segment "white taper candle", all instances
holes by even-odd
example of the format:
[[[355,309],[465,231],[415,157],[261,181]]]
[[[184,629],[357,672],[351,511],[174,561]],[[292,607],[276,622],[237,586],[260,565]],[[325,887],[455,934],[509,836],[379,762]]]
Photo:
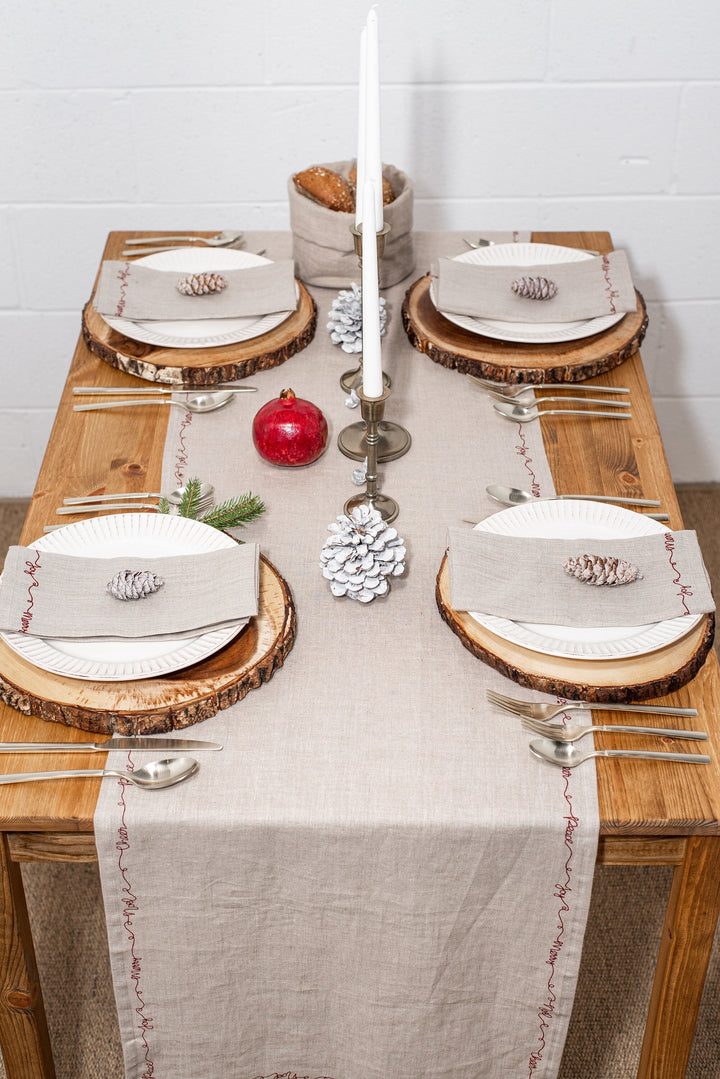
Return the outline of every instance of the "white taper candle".
[[[362,289],[363,393],[370,398],[382,397],[383,389],[382,364],[380,338],[378,264],[375,219],[376,198],[375,187],[371,180],[366,180],[363,191],[362,246]]]

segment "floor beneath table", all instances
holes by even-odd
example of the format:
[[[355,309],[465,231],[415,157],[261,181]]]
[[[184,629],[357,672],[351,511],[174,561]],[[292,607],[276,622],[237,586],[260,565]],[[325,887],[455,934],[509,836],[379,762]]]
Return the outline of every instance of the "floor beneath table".
[[[650,988],[670,885],[670,868],[599,867],[596,872],[589,923],[575,1004],[559,1079],[635,1079]],[[28,864],[23,871],[55,1058],[58,1079],[118,1079],[123,1070],[111,980],[98,871],[94,864]],[[720,937],[717,933],[686,1079],[707,1079],[717,1075],[720,1056]],[[685,485],[677,489],[685,527],[696,529],[716,596],[720,594],[720,485]],[[29,502],[0,500],[0,560],[8,545],[17,541]],[[6,1075],[0,1062],[0,1079]]]

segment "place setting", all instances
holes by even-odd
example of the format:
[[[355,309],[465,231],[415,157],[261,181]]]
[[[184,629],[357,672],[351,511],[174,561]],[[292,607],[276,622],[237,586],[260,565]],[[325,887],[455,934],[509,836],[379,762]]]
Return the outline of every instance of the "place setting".
[[[414,348],[443,366],[495,382],[579,382],[616,367],[638,350],[648,325],[644,299],[633,284],[625,251],[589,251],[547,241],[552,234],[520,234],[528,241],[498,242],[491,241],[454,256],[436,258],[429,272],[409,287],[403,305],[403,326]]]
[[[194,724],[267,682],[293,646],[295,630],[294,607],[289,587],[255,542],[240,543],[226,529],[242,527],[262,514],[265,505],[250,492],[215,504],[213,486],[193,478],[181,489],[164,494],[96,495],[93,502],[70,496],[56,513],[93,516],[46,529],[46,534],[27,546],[10,548],[0,583],[0,638],[2,642],[4,699],[41,716],[100,733],[151,734]]]
[[[114,367],[154,382],[181,383],[203,386],[245,378],[256,371],[280,364],[309,344],[315,334],[317,307],[302,282],[296,278],[292,259],[275,259],[222,244],[206,246],[175,246],[180,237],[167,236],[167,245],[148,249],[153,253],[141,254],[144,248],[124,246],[138,241],[111,234],[92,297],[83,310],[82,333],[89,350]]]
[[[652,515],[614,504],[610,496],[537,497],[505,485],[488,485],[489,497],[512,505],[479,520],[468,518],[474,529],[452,526],[448,530],[448,546],[436,581],[436,600],[442,618],[472,653],[519,684],[569,698],[579,694],[598,703],[643,701],[681,687],[694,677],[707,656],[714,637],[715,608],[695,533],[668,531],[666,514]],[[657,500],[635,499],[643,507]]]

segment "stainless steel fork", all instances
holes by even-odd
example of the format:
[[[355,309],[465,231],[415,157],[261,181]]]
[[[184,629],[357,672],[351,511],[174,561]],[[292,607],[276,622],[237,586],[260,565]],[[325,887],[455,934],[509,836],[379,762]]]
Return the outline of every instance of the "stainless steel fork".
[[[492,690],[487,690],[488,701],[517,716],[542,720],[548,720],[568,710],[585,710],[598,709],[627,712],[637,712],[681,716],[697,716],[697,710],[690,708],[682,708],[649,704],[625,704],[582,701],[569,701],[563,704],[553,704],[518,700]]]
[[[707,733],[700,731],[681,730],[669,728],[658,728],[617,724],[607,725],[596,725],[582,726],[578,724],[568,724],[564,726],[529,718],[521,718],[521,724],[522,728],[532,734],[538,734],[562,742],[574,742],[593,732],[606,732],[629,733],[696,740],[700,741],[709,739]]]

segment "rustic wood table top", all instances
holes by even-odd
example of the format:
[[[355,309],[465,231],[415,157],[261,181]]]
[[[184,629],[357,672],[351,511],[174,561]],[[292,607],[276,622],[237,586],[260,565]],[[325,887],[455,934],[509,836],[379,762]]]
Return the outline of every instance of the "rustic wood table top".
[[[666,769],[655,783],[644,771],[642,784],[635,782],[634,761],[603,761],[597,772],[601,829],[599,860],[609,863],[675,864],[676,870],[639,1075],[670,1078],[684,1074],[720,902],[720,676],[713,651],[691,683],[662,699],[662,703],[698,708],[700,726],[708,732],[712,766]],[[36,859],[93,859],[92,829],[100,780],[68,780],[60,782],[0,787],[0,833],[4,833],[2,885],[4,943],[0,964],[0,1040],[9,1078],[54,1075],[17,862]],[[117,421],[108,440],[107,418],[102,413],[73,414],[73,385],[137,386],[137,380],[92,356],[81,339],[77,345],[20,542],[30,543],[56,522],[55,509],[74,478],[84,487],[95,477],[113,491],[159,490],[167,412],[158,419],[157,410],[136,410],[130,423]],[[604,384],[630,387],[633,419],[624,424],[542,420],[543,437],[557,492],[617,493],[631,484],[639,496],[659,498],[670,517],[670,529],[683,526],[641,358],[638,353],[600,378]],[[79,742],[95,738],[74,727],[49,723],[22,713],[22,700],[14,707],[0,703],[3,740]],[[1,772],[103,766],[101,754],[1,756]],[[605,232],[543,233],[532,234],[536,241],[603,251],[611,249],[610,236]],[[104,257],[118,258],[130,233],[111,233]],[[605,721],[600,707],[597,722]]]

